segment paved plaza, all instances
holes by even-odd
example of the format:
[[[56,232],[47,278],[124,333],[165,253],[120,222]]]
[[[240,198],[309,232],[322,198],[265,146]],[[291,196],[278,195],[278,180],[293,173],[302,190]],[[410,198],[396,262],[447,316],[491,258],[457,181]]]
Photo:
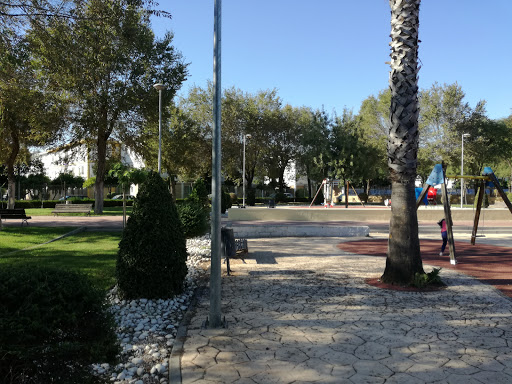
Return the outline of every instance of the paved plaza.
[[[228,327],[221,329],[204,329],[209,310],[208,291],[202,295],[189,325],[181,356],[178,344],[171,360],[171,369],[181,357],[181,376],[183,383],[405,383],[512,383],[512,301],[493,287],[453,270],[443,269],[441,275],[448,287],[440,291],[423,293],[383,290],[366,284],[364,279],[381,276],[386,258],[358,255],[340,250],[336,246],[343,238],[284,238],[280,239],[250,239],[247,259],[232,261],[233,277],[222,276],[222,311]],[[171,383],[179,382],[180,374],[175,368],[171,373]]]
[[[384,290],[366,284],[365,279],[379,277],[384,270],[385,258],[341,250],[337,245],[341,242],[354,241],[355,237],[343,238],[294,237],[248,239],[249,252],[244,260],[231,260],[232,276],[226,277],[223,263],[222,296],[222,311],[227,327],[220,329],[209,329],[204,326],[209,314],[209,294],[207,289],[200,293],[195,310],[188,312],[189,323],[181,327],[169,362],[171,383],[295,383],[449,383],[512,383],[512,300],[493,287],[453,269],[444,268],[440,275],[448,287],[444,290],[424,293]],[[89,230],[121,230],[123,217],[33,217],[30,226],[56,226],[85,227]],[[507,252],[512,244],[512,221],[490,221],[481,226],[477,243],[497,247]],[[333,222],[326,225],[369,225],[371,238],[387,238],[388,222]],[[435,223],[420,223],[420,238],[440,240],[439,230]],[[455,228],[456,240],[469,242],[472,222],[458,222]],[[427,272],[434,266],[424,263]],[[21,225],[11,220],[6,225]]]

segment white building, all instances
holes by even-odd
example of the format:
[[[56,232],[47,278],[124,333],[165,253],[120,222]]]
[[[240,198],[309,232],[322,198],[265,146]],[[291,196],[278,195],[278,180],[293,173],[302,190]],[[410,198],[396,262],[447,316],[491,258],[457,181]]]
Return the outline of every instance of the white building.
[[[75,146],[67,145],[56,149],[48,150],[42,150],[32,154],[32,158],[40,160],[44,167],[45,173],[50,179],[54,179],[63,173],[69,173],[75,176],[80,176],[86,180],[91,177],[95,177],[95,160],[86,144],[80,144]],[[109,145],[108,151],[111,151],[110,155],[115,155],[119,157],[121,162],[129,167],[138,168],[144,168],[145,164],[140,156],[136,154],[130,149],[121,144],[117,143],[113,145]],[[129,194],[136,195],[137,191],[137,186],[132,185]],[[92,198],[92,190],[87,194]],[[69,191],[65,193],[73,195]],[[83,192],[78,193],[83,195]],[[113,151],[118,153],[111,153]]]

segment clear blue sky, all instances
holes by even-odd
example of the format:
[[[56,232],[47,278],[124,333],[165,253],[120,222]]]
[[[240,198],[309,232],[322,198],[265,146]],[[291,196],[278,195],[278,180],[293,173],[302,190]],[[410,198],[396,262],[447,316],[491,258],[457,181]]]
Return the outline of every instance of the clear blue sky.
[[[294,106],[324,107],[328,113],[335,109],[340,114],[345,106],[357,113],[363,99],[388,87],[389,62],[390,20],[389,2],[385,0],[252,0],[222,0],[222,88],[234,86],[248,92],[276,88],[283,101]],[[500,118],[512,115],[512,0],[423,0],[420,11],[420,58],[422,67],[419,76],[420,89],[428,88],[436,81],[441,84],[457,82],[466,93],[466,99],[473,108],[480,99],[486,100],[489,118]],[[213,0],[160,0],[160,8],[172,13],[172,20],[163,18],[153,19],[153,28],[159,37],[168,29],[174,33],[174,44],[188,62],[190,74],[182,89],[182,95],[193,85],[204,87],[213,74]]]

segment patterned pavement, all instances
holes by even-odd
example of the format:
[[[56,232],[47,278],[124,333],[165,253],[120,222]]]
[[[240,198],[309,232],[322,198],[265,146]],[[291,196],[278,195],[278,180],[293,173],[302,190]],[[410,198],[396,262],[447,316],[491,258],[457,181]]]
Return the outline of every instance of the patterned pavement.
[[[448,288],[439,291],[419,293],[380,289],[366,284],[365,279],[381,276],[386,258],[357,254],[341,250],[336,246],[343,240],[324,238],[249,239],[249,253],[245,261],[233,260],[231,266],[235,273],[232,277],[222,276],[222,312],[228,327],[221,329],[204,329],[209,309],[208,292],[201,296],[188,328],[181,357],[182,383],[452,383],[512,383],[512,301],[493,287],[454,270],[443,269],[441,275]],[[177,382],[177,372],[171,372],[171,382]]]

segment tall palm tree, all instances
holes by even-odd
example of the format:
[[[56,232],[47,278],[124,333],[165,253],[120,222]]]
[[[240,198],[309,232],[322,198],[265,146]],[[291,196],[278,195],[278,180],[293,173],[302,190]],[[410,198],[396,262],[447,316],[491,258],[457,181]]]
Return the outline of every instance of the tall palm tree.
[[[391,91],[390,122],[390,128],[388,142],[388,164],[392,186],[392,209],[389,233],[388,252],[385,271],[381,279],[385,282],[398,284],[409,283],[413,280],[415,273],[424,273],[420,254],[420,250],[414,188],[416,176],[418,141],[419,136],[418,125],[419,106],[418,99],[418,36],[420,0],[390,0],[391,14],[391,69],[389,82]]]

